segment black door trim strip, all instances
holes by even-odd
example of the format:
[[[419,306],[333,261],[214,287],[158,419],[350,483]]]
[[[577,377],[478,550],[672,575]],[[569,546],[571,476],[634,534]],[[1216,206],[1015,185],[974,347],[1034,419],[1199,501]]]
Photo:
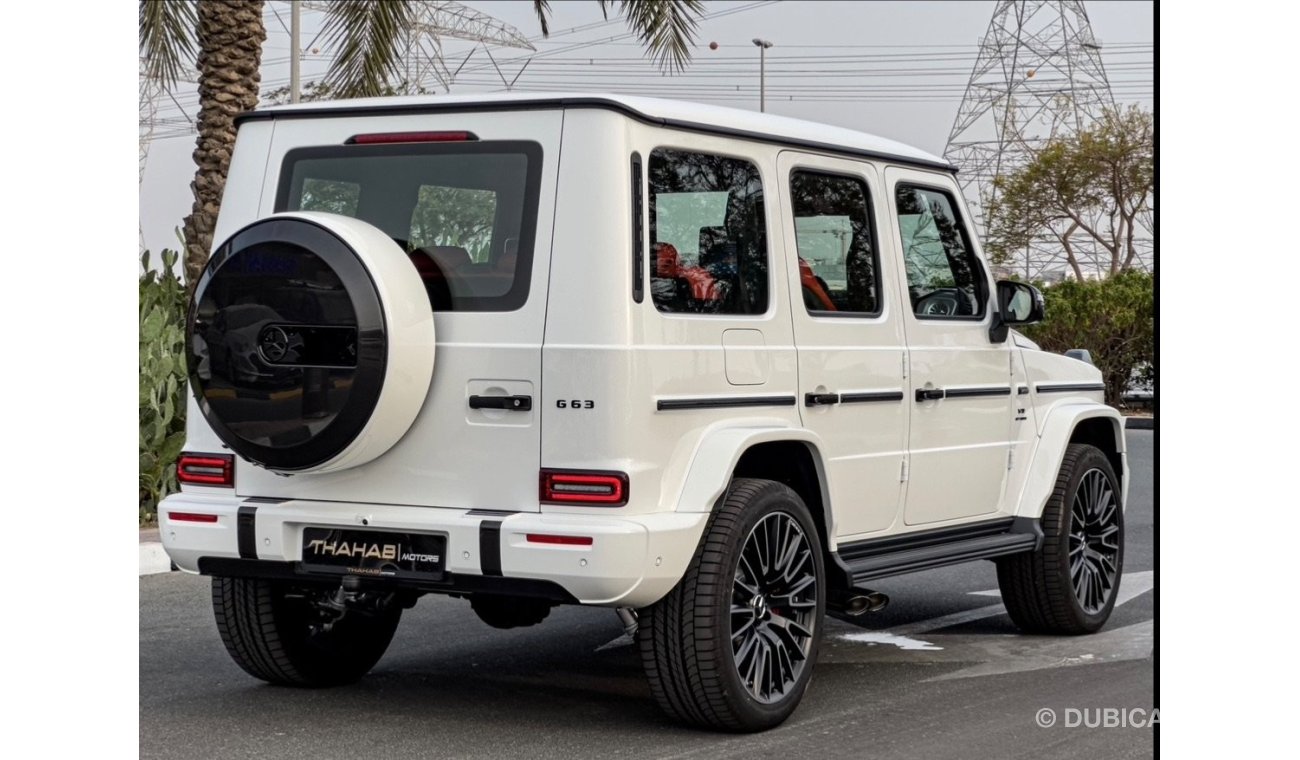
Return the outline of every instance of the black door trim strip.
[[[791,396],[739,396],[669,399],[657,400],[657,410],[662,411],[719,408],[773,406],[795,406],[798,398]]]
[[[1011,389],[1008,385],[998,387],[956,388],[945,389],[945,398],[976,397],[1011,396]]]
[[[257,554],[255,528],[255,515],[258,507],[252,505],[244,504],[237,509],[237,545],[239,556],[244,559],[257,559]]]
[[[1089,391],[1100,391],[1104,392],[1105,388],[1103,384],[1097,383],[1095,384],[1039,384],[1035,386],[1035,392],[1042,393],[1074,392]]]
[[[880,392],[845,393],[840,395],[840,399],[841,403],[860,403],[901,401],[905,398],[905,394],[901,391],[884,391]]]

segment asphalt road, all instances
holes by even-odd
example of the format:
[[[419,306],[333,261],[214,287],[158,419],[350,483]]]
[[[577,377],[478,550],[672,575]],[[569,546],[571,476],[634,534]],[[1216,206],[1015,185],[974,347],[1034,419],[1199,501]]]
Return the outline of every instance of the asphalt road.
[[[334,690],[306,691],[268,686],[245,675],[227,658],[212,620],[207,579],[174,573],[140,577],[140,755],[147,758],[216,758],[499,757],[558,758],[624,756],[674,758],[832,757],[913,758],[986,757],[1012,758],[1151,757],[1154,738],[1151,727],[1104,725],[1147,718],[1153,705],[1153,465],[1151,432],[1129,431],[1133,479],[1127,512],[1125,573],[1119,606],[1104,631],[1088,637],[1020,636],[989,591],[997,587],[993,563],[983,562],[908,575],[877,584],[893,601],[860,627],[829,619],[813,682],[798,712],[780,728],[756,736],[721,735],[678,727],[657,712],[632,647],[620,644],[621,628],[611,610],[558,607],[543,625],[501,632],[479,622],[465,601],[429,596],[406,614],[388,653],[362,683]],[[1035,722],[1042,708],[1053,710],[1057,724],[1045,729]]]

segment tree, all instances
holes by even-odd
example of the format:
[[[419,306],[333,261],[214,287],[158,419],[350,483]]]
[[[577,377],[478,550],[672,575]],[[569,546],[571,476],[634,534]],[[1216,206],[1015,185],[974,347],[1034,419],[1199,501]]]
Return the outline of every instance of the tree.
[[[140,51],[145,61],[145,73],[171,90],[193,58],[198,68],[200,108],[197,130],[193,210],[184,222],[186,279],[193,284],[206,263],[235,140],[234,116],[258,104],[261,52],[267,34],[262,20],[263,0],[141,0],[139,10]],[[413,0],[341,0],[330,5],[323,33],[328,47],[336,53],[322,86],[336,98],[361,97],[384,94],[398,81],[404,31],[414,19]],[[616,8],[645,46],[648,54],[664,69],[680,69],[689,61],[697,20],[703,9],[701,0],[620,0]],[[549,4],[546,0],[533,0],[543,35],[548,35]],[[598,0],[606,16],[613,0]]]
[[[1045,288],[1046,309],[1044,322],[1023,328],[1027,336],[1039,343],[1044,350],[1058,352],[1076,348],[1088,349],[1105,382],[1107,403],[1118,407],[1135,371],[1150,370],[1154,351],[1155,332],[1154,315],[1154,278],[1151,274],[1135,271],[1124,271],[1104,280],[1067,280]]]
[[[1077,252],[1081,241],[1091,241],[1109,254],[1108,275],[1131,269],[1137,256],[1135,241],[1139,216],[1150,208],[1154,179],[1153,117],[1151,113],[1132,107],[1121,110],[1108,110],[1093,128],[1051,141],[1024,167],[994,180],[995,195],[988,207],[988,248],[995,263],[1002,263],[1046,233],[1059,241],[1077,278],[1084,278]]]
[[[699,15],[703,12],[703,2],[699,0],[620,0],[617,4],[619,14],[625,17],[628,25],[637,36],[652,59],[665,71],[682,70],[689,61]],[[544,37],[549,35],[549,23],[550,5],[548,0],[534,0],[534,8]],[[603,15],[608,18],[608,9],[616,4],[611,0],[598,0]]]

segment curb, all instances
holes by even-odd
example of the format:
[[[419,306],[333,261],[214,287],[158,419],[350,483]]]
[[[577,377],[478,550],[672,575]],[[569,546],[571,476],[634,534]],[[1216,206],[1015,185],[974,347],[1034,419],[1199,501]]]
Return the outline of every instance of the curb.
[[[1125,425],[1126,429],[1147,430],[1154,430],[1155,426],[1155,417],[1134,417],[1130,416],[1125,418],[1126,422]]]

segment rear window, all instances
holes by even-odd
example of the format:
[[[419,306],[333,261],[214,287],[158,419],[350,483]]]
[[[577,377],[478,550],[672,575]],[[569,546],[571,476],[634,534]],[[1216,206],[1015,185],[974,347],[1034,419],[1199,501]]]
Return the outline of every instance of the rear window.
[[[541,146],[531,142],[481,142],[326,146],[292,150],[285,156],[275,211],[323,211],[361,219],[384,231],[406,252],[422,277],[434,311],[507,311],[519,308],[527,301],[533,256],[541,162]]]

